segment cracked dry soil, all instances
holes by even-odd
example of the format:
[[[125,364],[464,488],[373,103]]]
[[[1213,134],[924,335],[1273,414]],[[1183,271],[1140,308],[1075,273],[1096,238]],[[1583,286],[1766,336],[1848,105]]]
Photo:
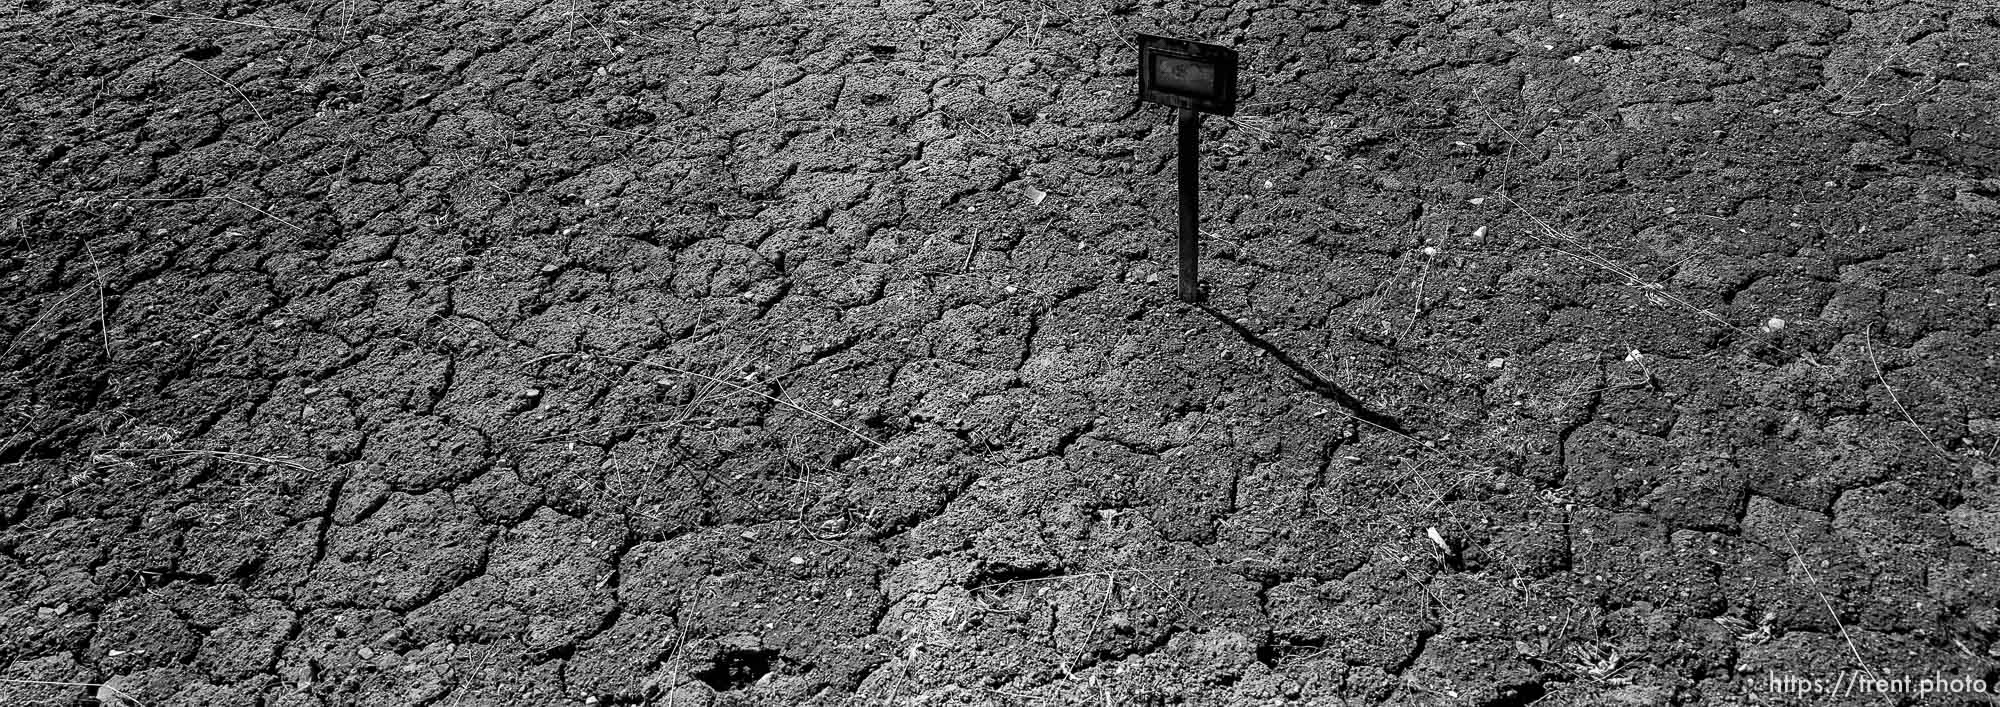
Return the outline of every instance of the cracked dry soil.
[[[2000,8],[1977,0],[1389,0],[1382,2],[963,0],[465,3],[14,0],[0,17],[0,666],[5,705],[483,705],[1086,704],[1705,705],[1830,703],[1769,689],[1774,676],[1838,671],[2000,678],[2000,328]],[[1135,31],[1222,41],[1244,53],[1242,114],[1205,124],[1206,308],[1172,299],[1172,118],[1135,100]],[[1958,704],[1892,694],[1843,704]]]

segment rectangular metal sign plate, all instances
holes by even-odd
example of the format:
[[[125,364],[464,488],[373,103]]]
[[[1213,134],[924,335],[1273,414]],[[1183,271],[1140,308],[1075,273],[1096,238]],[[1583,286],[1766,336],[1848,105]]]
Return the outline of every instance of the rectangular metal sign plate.
[[[1227,116],[1233,115],[1235,109],[1238,54],[1232,49],[1218,45],[1140,34],[1138,38],[1140,50],[1139,74],[1141,100],[1174,107]]]

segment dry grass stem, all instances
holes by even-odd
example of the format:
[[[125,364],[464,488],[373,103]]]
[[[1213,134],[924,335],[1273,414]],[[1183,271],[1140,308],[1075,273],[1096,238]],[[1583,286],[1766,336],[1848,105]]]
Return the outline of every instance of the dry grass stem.
[[[1857,665],[1873,679],[1879,679],[1876,672],[1862,657],[1856,645],[1832,604],[1821,588],[1795,543],[1797,539],[1788,537],[1787,541],[1794,559],[1801,571],[1807,578],[1809,586],[1825,608],[1847,646]]]
[[[101,267],[90,245],[86,240],[84,246],[85,250],[91,261],[95,278],[98,307],[98,320],[106,359],[110,361],[113,357],[108,334],[107,309],[105,291],[105,283]]]
[[[301,233],[306,233],[305,229],[291,222],[241,200],[228,196],[206,196],[204,197],[170,198],[124,198],[112,200],[119,202],[170,202],[220,200],[226,200],[279,222]]]
[[[1923,426],[1917,422],[1886,379],[1872,345],[1872,327],[1864,329],[1864,349],[1868,357],[1876,377],[1893,403],[1906,421],[1919,433],[1934,452],[1947,461],[1954,460],[1931,436]]]
[[[249,96],[238,87],[214,73],[209,71],[197,63],[184,58],[179,58],[178,61],[199,71],[234,91],[249,107],[260,123],[268,123],[268,119]]]
[[[313,473],[317,470],[289,460],[228,451],[172,448],[160,449],[138,448],[108,448],[99,451],[106,453],[123,454],[140,454],[139,460],[178,459],[205,457],[224,462],[247,466],[281,466],[308,473]]]
[[[1734,324],[1712,311],[1695,305],[1680,297],[1667,291],[1664,284],[1646,280],[1627,268],[1598,254],[1575,238],[1560,231],[1504,193],[1495,194],[1532,221],[1542,230],[1542,235],[1529,232],[1539,240],[1564,243],[1580,249],[1582,254],[1551,243],[1550,247],[1558,252],[1623,278],[1629,285],[1645,291],[1648,297],[1675,304],[1695,313],[1725,328],[1747,336],[1770,348],[1796,359],[1816,364],[1810,357],[1772,343],[1766,335],[1755,329]]]

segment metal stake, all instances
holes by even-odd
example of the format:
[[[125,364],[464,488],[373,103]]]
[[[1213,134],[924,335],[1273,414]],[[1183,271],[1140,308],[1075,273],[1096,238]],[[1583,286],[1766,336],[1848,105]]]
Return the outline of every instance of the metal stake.
[[[1199,138],[1200,113],[1187,108],[1178,108],[1178,186],[1179,208],[1178,253],[1179,276],[1177,285],[1179,300],[1192,303],[1201,300],[1197,266],[1198,252]]]

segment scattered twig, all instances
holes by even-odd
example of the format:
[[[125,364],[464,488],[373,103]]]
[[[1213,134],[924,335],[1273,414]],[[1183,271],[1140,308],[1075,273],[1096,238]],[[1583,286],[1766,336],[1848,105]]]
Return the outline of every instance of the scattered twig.
[[[639,509],[632,503],[625,500],[610,490],[607,484],[584,477],[572,470],[565,470],[561,476],[567,476],[573,478],[582,484],[597,492],[600,496],[628,513],[656,521],[665,522],[663,518]]]
[[[1249,134],[1252,138],[1261,143],[1276,143],[1273,127],[1274,119],[1264,116],[1246,116],[1224,118],[1226,123]]]
[[[98,4],[94,4],[93,7],[121,12],[178,20],[216,22],[263,29],[311,34],[313,30],[293,27],[260,24],[210,17],[174,15]]]
[[[214,73],[209,71],[197,63],[184,58],[178,58],[179,63],[192,67],[234,91],[250,108],[257,117],[260,123],[268,123],[268,120],[250,97],[238,87]]]
[[[1409,320],[1403,332],[1397,336],[1398,341],[1406,338],[1418,319],[1422,317],[1429,272],[1437,257],[1437,251],[1435,247],[1427,246],[1419,252],[1425,257],[1420,269],[1420,274]]]
[[[121,198],[112,200],[119,202],[169,202],[188,201],[225,200],[236,204],[279,222],[301,233],[306,233],[305,229],[291,222],[241,200],[228,196],[206,196],[202,197],[174,198]]]
[[[46,320],[58,312],[63,305],[83,292],[83,290],[76,290],[64,296],[44,309],[39,316],[16,334],[4,351],[0,351],[0,357],[10,355],[19,344],[26,339],[27,335]]]
[[[1787,537],[1787,542],[1800,569],[1804,573],[1813,592],[1820,600],[1850,650],[1852,656],[1860,668],[1868,673],[1871,678],[1876,678],[1876,673],[1862,657],[1857,647],[1830,601],[1822,590],[1797,546],[1795,537]]]
[[[1864,348],[1876,376],[1892,402],[1908,423],[1917,430],[1934,452],[1947,461],[1954,460],[1931,436],[1925,428],[1915,420],[1913,416],[1904,405],[1886,379],[1872,346],[1872,327],[1864,327]]]
[[[1787,349],[1772,342],[1762,333],[1750,328],[1736,325],[1712,311],[1698,306],[1666,290],[1664,284],[1646,280],[1631,270],[1591,250],[1575,238],[1562,232],[1502,192],[1495,194],[1540,227],[1544,234],[1529,233],[1540,240],[1561,242],[1572,245],[1582,250],[1581,254],[1550,243],[1550,247],[1558,252],[1623,278],[1629,285],[1645,291],[1649,297],[1656,297],[1661,301],[1676,304],[1732,331],[1749,336],[1762,345],[1813,365],[1820,365],[1807,355]]]
[[[472,676],[476,680],[480,670],[485,667],[499,650],[499,645],[491,645],[482,653],[481,657],[471,670]],[[452,707],[458,707],[464,699],[466,691],[470,689],[470,685],[457,682],[454,686],[456,694],[452,703]],[[453,666],[454,678],[458,671],[457,666]]]
[[[97,286],[96,290],[98,306],[98,317],[105,355],[107,360],[111,360],[113,356],[108,336],[107,310],[105,292],[105,284],[101,267],[88,241],[84,241],[84,248],[91,261]]]
[[[220,461],[247,466],[282,466],[309,473],[315,472],[316,470],[288,460],[220,450],[183,449],[179,448],[156,449],[140,448],[108,448],[99,451],[110,453],[141,454],[141,460],[199,457],[208,457]]]

